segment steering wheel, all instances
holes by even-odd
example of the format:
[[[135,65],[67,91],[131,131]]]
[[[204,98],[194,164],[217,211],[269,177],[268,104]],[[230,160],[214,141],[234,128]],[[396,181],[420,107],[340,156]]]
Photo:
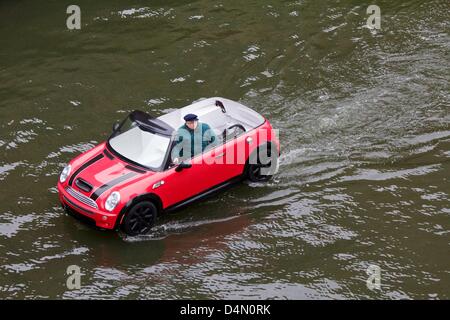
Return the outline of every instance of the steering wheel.
[[[236,127],[234,135],[235,138],[238,134],[239,136],[239,131],[236,130],[236,129],[240,129],[242,132],[246,132],[246,130],[244,126],[240,124],[235,124],[227,128],[223,131],[223,140],[225,141],[227,140],[228,132],[229,132]]]

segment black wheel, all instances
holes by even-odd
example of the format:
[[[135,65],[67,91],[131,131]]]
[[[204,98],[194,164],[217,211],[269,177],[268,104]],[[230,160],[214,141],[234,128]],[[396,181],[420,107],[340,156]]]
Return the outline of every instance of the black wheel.
[[[253,164],[248,166],[248,174],[247,176],[250,181],[255,182],[265,182],[271,179],[273,175],[265,175],[261,174],[261,168],[264,167],[270,167],[270,165]]]
[[[156,221],[157,213],[157,208],[152,202],[148,201],[142,201],[133,206],[126,215],[122,224],[122,229],[127,235],[134,236],[148,233],[151,229]]]
[[[246,176],[250,181],[255,182],[266,182],[272,178],[273,174],[267,174],[266,170],[272,166],[272,161],[278,161],[278,157],[274,154],[275,157],[272,157],[271,147],[266,145],[258,147],[257,151],[249,158],[247,165],[246,172]],[[262,160],[265,159],[265,161]]]

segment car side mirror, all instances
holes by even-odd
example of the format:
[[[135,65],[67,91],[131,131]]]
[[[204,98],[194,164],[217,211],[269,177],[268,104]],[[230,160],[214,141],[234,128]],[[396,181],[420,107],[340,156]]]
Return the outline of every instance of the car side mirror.
[[[175,169],[176,172],[180,172],[184,169],[191,168],[192,166],[192,164],[191,163],[181,162]]]
[[[120,125],[120,122],[117,122],[113,124],[112,131],[115,132],[119,129]]]

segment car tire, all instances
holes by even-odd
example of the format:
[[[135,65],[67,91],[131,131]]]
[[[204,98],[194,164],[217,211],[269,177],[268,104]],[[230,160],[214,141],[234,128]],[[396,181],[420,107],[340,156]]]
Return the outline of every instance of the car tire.
[[[135,236],[139,235],[146,234],[151,230],[154,225],[156,221],[157,215],[157,208],[153,202],[149,201],[142,201],[135,204],[126,214],[121,226],[122,230],[129,236]]]
[[[261,154],[266,154],[270,157],[272,157],[272,148],[270,144],[264,144],[266,145],[259,146],[255,152],[251,155],[247,161],[245,172],[244,176],[252,182],[265,182],[270,180],[273,176],[273,174],[269,174],[269,175],[261,173],[262,168],[268,168],[271,166],[272,160],[264,164],[261,159]],[[278,163],[277,155],[275,158]]]

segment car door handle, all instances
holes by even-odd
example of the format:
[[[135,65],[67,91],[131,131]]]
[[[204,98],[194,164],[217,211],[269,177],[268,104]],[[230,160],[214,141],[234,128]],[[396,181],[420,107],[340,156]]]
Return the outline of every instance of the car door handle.
[[[217,158],[223,157],[225,154],[225,153],[221,153],[215,156]]]

